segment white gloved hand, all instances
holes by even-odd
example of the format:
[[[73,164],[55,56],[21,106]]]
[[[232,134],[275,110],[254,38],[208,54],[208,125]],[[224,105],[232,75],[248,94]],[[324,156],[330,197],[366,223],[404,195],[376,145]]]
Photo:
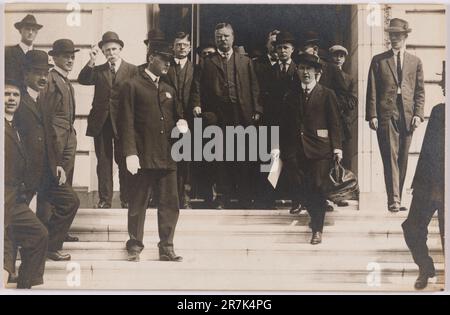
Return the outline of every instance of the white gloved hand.
[[[126,156],[126,166],[128,171],[133,175],[137,174],[138,170],[139,169],[141,168],[138,156],[136,155]]]
[[[180,132],[180,133],[184,134],[187,133],[188,129],[188,125],[186,120],[182,119],[179,119],[176,124],[177,127]]]

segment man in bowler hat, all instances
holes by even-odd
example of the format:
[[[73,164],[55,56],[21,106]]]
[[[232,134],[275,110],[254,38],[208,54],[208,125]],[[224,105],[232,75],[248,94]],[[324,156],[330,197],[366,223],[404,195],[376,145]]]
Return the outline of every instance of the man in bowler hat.
[[[90,60],[81,71],[78,77],[78,82],[83,85],[95,85],[94,97],[92,103],[92,107],[89,114],[86,135],[94,138],[94,142],[97,159],[97,168],[99,201],[96,208],[111,208],[113,193],[113,158],[117,164],[119,170],[120,192],[121,208],[128,208],[128,183],[130,175],[126,168],[125,159],[122,155],[118,138],[117,124],[119,103],[119,91],[123,84],[132,77],[137,74],[137,67],[123,60],[120,55],[124,46],[123,42],[115,32],[108,31],[103,35],[101,40],[98,45],[107,60],[103,65],[95,65],[98,51],[94,46],[90,53]]]
[[[21,96],[20,83],[7,79],[5,83],[5,101],[4,105],[5,117],[5,148],[4,203],[5,216],[4,227],[4,270],[8,273],[3,275],[7,278],[15,273],[16,255],[16,248],[20,246],[21,260],[18,275],[17,288],[26,289],[43,284],[43,279],[48,241],[48,231],[28,206],[26,200],[26,179],[28,175],[28,157],[22,140],[15,126],[13,118],[19,106]]]
[[[393,18],[385,31],[389,33],[391,49],[373,57],[369,70],[366,103],[366,119],[369,123],[369,127],[376,132],[384,169],[384,174],[388,203],[388,211],[395,212],[407,209],[401,205],[402,191],[406,175],[409,149],[413,133],[419,126],[424,119],[424,107],[425,97],[423,68],[421,60],[416,56],[406,51],[406,40],[411,29],[405,20]]]
[[[39,30],[44,26],[37,23],[36,19],[32,14],[28,14],[20,21],[15,23],[14,26],[19,32],[21,36],[21,40],[19,44],[5,48],[5,77],[18,81],[23,89],[24,74],[23,70],[25,58],[25,55],[28,51],[33,50],[33,44]]]
[[[311,244],[315,245],[322,242],[322,235],[327,204],[324,192],[324,187],[333,159],[342,160],[342,151],[340,131],[340,121],[336,96],[332,90],[325,87],[318,83],[316,77],[322,66],[318,57],[310,54],[301,54],[298,60],[298,74],[301,82],[294,87],[286,96],[280,126],[280,149],[271,150],[274,157],[280,156],[284,163],[284,167],[289,175],[291,184],[295,188],[298,199],[306,201],[306,207],[311,218],[310,226],[312,230]]]
[[[67,237],[67,233],[73,221],[79,206],[79,200],[72,186],[72,180],[77,142],[74,126],[75,114],[75,105],[74,90],[68,76],[73,67],[75,53],[80,50],[75,48],[73,42],[68,39],[60,39],[54,42],[49,54],[53,59],[55,66],[50,70],[47,85],[40,95],[42,102],[43,123],[45,131],[45,141],[47,152],[47,172],[42,190],[44,199],[52,206],[51,213],[47,213],[45,222],[49,231],[49,258],[56,260],[70,260],[70,255],[58,253]]]
[[[157,203],[158,218],[159,244],[159,258],[163,261],[182,261],[182,257],[175,254],[173,241],[179,214],[179,206],[177,188],[177,166],[171,155],[171,133],[176,124],[181,124],[187,130],[187,122],[182,119],[182,105],[178,102],[174,88],[161,80],[161,76],[167,74],[172,57],[171,49],[167,43],[160,42],[151,46],[147,54],[148,67],[124,84],[121,92],[119,114],[122,119],[118,122],[121,145],[126,161],[127,168],[132,175],[128,213],[128,227],[129,239],[126,244],[129,261],[139,261],[140,254],[144,247],[143,241],[146,210],[152,191]]]

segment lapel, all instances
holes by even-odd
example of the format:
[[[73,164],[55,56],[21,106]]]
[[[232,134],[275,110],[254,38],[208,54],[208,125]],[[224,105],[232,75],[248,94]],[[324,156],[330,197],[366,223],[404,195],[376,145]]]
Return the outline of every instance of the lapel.
[[[39,107],[40,105],[40,104],[35,102],[27,92],[24,95],[23,101],[23,105],[36,116],[37,119],[42,122],[42,118]]]
[[[210,57],[211,62],[218,68],[223,75],[224,75],[224,70],[222,66],[221,55],[217,52]],[[233,54],[234,56],[234,53]]]
[[[241,75],[240,72],[242,68],[243,70],[243,57],[242,55],[235,52],[233,52],[232,58],[234,58],[235,71],[236,81],[236,88],[237,92],[239,92],[238,89],[240,85],[239,84]]]
[[[402,68],[402,77],[403,79],[406,78],[409,71],[409,67],[411,63],[410,61],[411,59],[411,55],[407,52],[405,51]]]
[[[177,76],[177,72],[175,67],[177,66],[174,60],[172,58],[171,65],[167,74],[167,76],[169,79],[170,84],[176,89],[174,90],[178,90],[178,83]]]
[[[11,126],[10,125],[5,118],[5,132],[7,136],[11,138],[17,147],[20,154],[25,158],[25,153],[22,145],[20,141],[19,140],[17,131]]]
[[[188,83],[192,80],[194,72],[194,68],[193,65],[190,60],[188,60],[185,66],[187,67],[186,70],[186,76],[187,80],[186,80],[185,84],[190,84]]]
[[[18,43],[15,47],[20,57],[25,58],[25,54],[23,50],[22,49]]]
[[[395,79],[395,81],[397,84],[398,86],[398,80],[396,67],[394,58],[395,58],[394,54],[392,50],[390,50],[389,53],[389,59],[388,57],[387,62],[392,73]]]
[[[304,111],[306,111],[315,110],[311,108],[311,104],[313,104],[315,99],[319,98],[322,92],[322,89],[319,83],[316,83],[316,85],[310,93],[307,102],[306,102],[304,107]],[[302,90],[302,96],[303,94],[303,88]]]
[[[128,63],[124,60],[122,59],[120,66],[116,74],[116,78],[115,82],[121,82],[121,81],[126,74],[127,74],[128,70]],[[112,77],[110,72],[110,76],[111,80],[110,82],[112,82]]]
[[[109,64],[107,61],[105,64],[101,65],[101,71],[100,71],[102,75],[103,76],[105,81],[107,82],[110,89],[112,88],[112,76],[110,71]],[[121,66],[120,68],[122,68],[122,63]]]
[[[53,79],[57,87],[62,95],[63,100],[68,100],[69,98],[68,91],[65,83],[63,78],[62,77],[56,70],[50,70],[54,72],[53,75]]]

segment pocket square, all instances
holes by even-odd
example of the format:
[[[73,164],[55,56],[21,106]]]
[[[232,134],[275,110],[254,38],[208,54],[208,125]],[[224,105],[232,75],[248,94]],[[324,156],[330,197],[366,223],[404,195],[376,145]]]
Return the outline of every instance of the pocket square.
[[[166,98],[171,99],[172,97],[172,95],[168,92],[165,93]]]
[[[328,138],[328,130],[326,129],[318,129],[317,131],[317,135],[322,138]]]

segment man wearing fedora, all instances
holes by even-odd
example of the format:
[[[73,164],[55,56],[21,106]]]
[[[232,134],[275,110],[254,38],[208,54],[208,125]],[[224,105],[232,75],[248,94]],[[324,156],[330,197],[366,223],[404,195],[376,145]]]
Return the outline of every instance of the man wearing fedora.
[[[74,89],[68,78],[69,72],[72,70],[76,52],[80,50],[75,48],[73,42],[68,39],[59,39],[53,43],[52,49],[48,52],[53,58],[54,66],[49,73],[47,87],[40,93],[41,107],[43,115],[43,122],[45,133],[45,143],[47,151],[47,172],[42,190],[43,199],[53,206],[49,217],[46,222],[50,237],[49,246],[49,257],[54,260],[70,260],[70,255],[59,253],[64,241],[67,241],[67,233],[77,212],[80,202],[72,186],[72,180],[77,143],[76,132],[73,125],[75,118],[75,106]]]
[[[298,200],[304,200],[311,219],[310,226],[312,230],[311,244],[315,245],[322,242],[322,235],[327,204],[324,192],[324,187],[333,159],[342,160],[342,154],[340,121],[336,96],[332,90],[325,87],[317,82],[317,75],[323,67],[318,57],[311,54],[301,54],[298,59],[298,75],[300,80],[286,96],[280,126],[280,150],[276,149],[272,150],[274,157],[279,156],[283,160],[285,169],[289,175],[291,186],[295,187]]]
[[[159,245],[159,258],[163,261],[181,261],[182,257],[175,254],[173,240],[179,213],[179,206],[177,188],[177,164],[171,156],[172,141],[171,136],[172,129],[180,124],[187,132],[187,122],[182,119],[183,115],[182,107],[177,98],[175,89],[161,79],[161,75],[166,75],[173,57],[171,47],[167,42],[153,43],[147,54],[148,67],[123,84],[120,96],[121,105],[118,112],[121,118],[118,123],[120,145],[126,158],[126,167],[132,175],[130,187],[130,195],[128,213],[128,227],[129,239],[126,244],[129,261],[139,261],[139,256],[144,247],[143,240],[146,211],[151,192],[154,194],[157,205],[158,217]]]
[[[219,126],[225,131],[226,126],[241,126],[245,127],[259,123],[263,109],[259,102],[259,87],[253,64],[250,58],[233,51],[234,33],[232,26],[227,23],[218,23],[215,28],[215,36],[217,52],[205,58],[196,77],[192,93],[192,100],[194,115],[199,117],[203,111],[213,112],[217,117]],[[251,207],[253,193],[251,190],[253,186],[250,182],[254,177],[252,174],[254,169],[252,163],[247,161],[239,162],[227,162],[224,155],[224,161],[213,162],[217,166],[216,179],[217,191],[216,208],[221,209],[230,201],[231,195],[236,187],[241,208]],[[234,152],[238,151],[234,147]]]
[[[438,212],[438,219],[442,248],[445,250],[444,242],[445,236],[444,210],[445,178],[445,103],[440,103],[433,108],[428,123],[412,185],[413,191],[413,197],[407,219],[402,224],[405,240],[411,252],[414,262],[419,266],[419,275],[415,283],[415,288],[420,290],[425,288],[428,283],[428,279],[435,276],[435,269],[433,260],[429,254],[429,250],[427,246],[428,227],[431,220],[436,211]],[[440,85],[445,97],[445,61],[443,61],[442,79]]]
[[[126,168],[124,156],[120,155],[122,151],[119,146],[117,127],[119,100],[119,93],[123,83],[132,77],[137,74],[137,67],[123,60],[120,55],[124,46],[123,42],[115,32],[108,31],[103,36],[98,45],[107,60],[104,64],[96,66],[97,50],[94,46],[90,53],[90,60],[81,71],[78,77],[78,82],[83,85],[95,85],[95,91],[91,109],[89,114],[86,135],[94,138],[94,142],[97,159],[97,169],[99,201],[96,208],[111,208],[113,193],[113,158],[117,164],[119,171],[120,192],[121,208],[128,208],[128,183],[130,175]]]
[[[14,24],[15,28],[19,31],[21,36],[21,40],[19,44],[10,47],[6,47],[5,52],[5,77],[7,77],[16,80],[21,84],[23,84],[24,77],[23,68],[25,59],[25,55],[28,51],[33,50],[33,43],[39,31],[43,26],[37,23],[36,18],[32,15],[28,14],[20,21]]]
[[[424,118],[424,103],[425,99],[424,78],[422,63],[420,59],[406,51],[406,40],[411,29],[405,20],[394,18],[385,30],[389,35],[392,49],[373,57],[369,71],[366,102],[366,119],[369,123],[369,127],[376,132],[384,169],[384,174],[388,203],[388,211],[395,212],[407,209],[401,205],[402,192],[406,174],[409,149],[414,130],[418,128]]]
[[[193,117],[191,107],[190,93],[194,75],[194,66],[188,57],[191,51],[191,47],[190,34],[183,32],[178,32],[175,36],[173,43],[173,47],[174,57],[169,68],[167,75],[168,82],[175,90],[179,101],[180,101],[183,108],[184,116],[192,127],[193,124]],[[192,170],[193,164],[189,161],[180,161],[177,166],[178,188],[180,207],[184,209],[188,209],[192,208],[190,201],[191,199],[190,193],[192,185]]]
[[[5,98],[4,103],[5,124],[4,145],[5,152],[4,201],[5,220],[4,225],[4,269],[9,275],[4,275],[6,279],[15,273],[16,257],[16,248],[20,246],[21,260],[18,275],[17,288],[28,289],[34,286],[43,284],[43,279],[48,241],[48,231],[28,206],[26,200],[26,185],[29,167],[29,159],[21,137],[15,127],[14,116],[19,107],[21,95],[20,83],[6,78],[4,94]]]
[[[152,42],[157,44],[157,45],[162,42],[165,42],[165,34],[159,29],[158,28],[154,29],[148,30],[147,37],[143,42],[147,48],[147,52],[148,52],[152,44]],[[138,66],[138,72],[144,71],[147,67],[148,65],[146,61],[145,63]]]

